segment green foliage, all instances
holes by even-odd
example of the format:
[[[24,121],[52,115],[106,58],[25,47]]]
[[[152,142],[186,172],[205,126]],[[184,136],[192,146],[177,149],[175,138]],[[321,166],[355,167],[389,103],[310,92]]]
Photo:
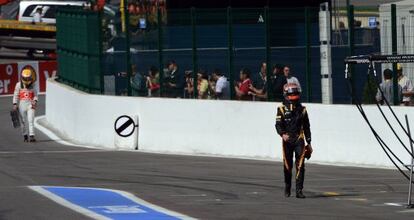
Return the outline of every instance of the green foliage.
[[[376,80],[373,76],[369,75],[366,82],[364,86],[363,93],[363,103],[366,104],[375,104],[376,102],[376,97],[377,89]]]

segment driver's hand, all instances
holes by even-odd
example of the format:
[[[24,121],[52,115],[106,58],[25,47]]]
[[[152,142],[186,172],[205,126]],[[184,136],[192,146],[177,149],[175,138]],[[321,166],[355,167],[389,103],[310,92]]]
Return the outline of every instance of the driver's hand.
[[[36,101],[32,101],[31,105],[32,103],[32,109],[36,109],[37,106],[37,102]]]
[[[312,144],[308,144],[308,146],[307,146],[309,151],[310,151],[311,154],[313,151],[313,149],[311,145]]]
[[[285,142],[289,140],[289,135],[287,134],[283,134],[282,137],[283,141],[285,141]]]

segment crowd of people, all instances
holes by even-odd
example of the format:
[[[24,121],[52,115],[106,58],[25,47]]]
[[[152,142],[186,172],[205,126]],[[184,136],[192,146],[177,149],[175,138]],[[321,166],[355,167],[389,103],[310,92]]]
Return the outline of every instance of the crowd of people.
[[[287,84],[296,84],[300,92],[302,92],[301,84],[298,79],[292,75],[290,66],[277,64],[272,67],[270,77],[267,76],[267,64],[263,62],[258,73],[254,74],[247,68],[241,69],[237,78],[233,83],[234,88],[230,88],[231,83],[224,73],[219,69],[215,69],[210,73],[203,69],[199,69],[196,75],[196,83],[195,83],[193,71],[180,71],[178,64],[173,60],[168,63],[164,72],[162,93],[160,92],[161,86],[159,69],[155,66],[150,67],[147,74],[139,73],[135,65],[132,66],[131,88],[132,88],[132,96],[153,97],[186,98],[211,99],[216,99],[229,100],[233,91],[234,99],[249,101],[276,101],[280,102],[284,100],[283,91],[283,86]],[[376,93],[375,99],[378,103],[383,104],[389,103],[393,106],[395,97],[398,97],[398,103],[405,106],[413,106],[414,86],[412,82],[403,72],[403,67],[399,64],[397,66],[398,88],[398,95],[394,97],[393,78],[393,71],[389,69],[385,69],[383,73],[383,80]],[[120,95],[127,95],[126,90]],[[197,89],[195,90],[195,84]]]
[[[159,69],[153,66],[149,69],[147,74],[143,74],[137,71],[136,65],[132,65],[132,74],[131,81],[132,95],[137,96],[180,98],[217,99],[225,100],[230,98],[232,89],[235,99],[239,100],[258,101],[266,101],[270,99],[277,101],[283,101],[283,86],[288,83],[296,83],[301,91],[300,81],[291,74],[290,67],[277,64],[272,67],[271,75],[267,77],[267,64],[263,62],[258,73],[254,75],[249,69],[245,68],[241,69],[237,78],[233,83],[234,88],[231,88],[231,83],[224,73],[219,69],[215,69],[210,73],[203,69],[199,69],[195,75],[190,71],[181,71],[177,63],[173,60],[167,64],[162,83],[163,90],[160,92],[161,86]]]

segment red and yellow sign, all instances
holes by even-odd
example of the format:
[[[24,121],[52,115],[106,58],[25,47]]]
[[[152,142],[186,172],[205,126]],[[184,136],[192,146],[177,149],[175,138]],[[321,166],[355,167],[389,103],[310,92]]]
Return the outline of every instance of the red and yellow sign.
[[[19,74],[24,67],[30,66],[34,69],[36,73],[36,77],[37,81],[35,85],[39,92],[46,92],[46,80],[50,77],[56,76],[57,72],[57,61],[31,61],[29,62],[22,62],[6,64],[0,64],[0,95],[9,95],[13,94],[14,87],[19,80]]]

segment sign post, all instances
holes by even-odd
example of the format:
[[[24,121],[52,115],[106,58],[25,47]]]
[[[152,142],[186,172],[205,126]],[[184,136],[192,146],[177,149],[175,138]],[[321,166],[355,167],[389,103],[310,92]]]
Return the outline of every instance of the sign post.
[[[332,74],[332,69],[331,46],[331,18],[329,8],[329,3],[324,3],[320,5],[319,18],[320,40],[320,51],[321,57],[320,55],[321,77],[321,82],[322,104],[332,104],[333,102]],[[308,79],[309,81],[308,86],[310,86],[310,80],[311,76],[309,74]],[[309,89],[308,94],[311,92]],[[307,55],[310,56],[310,54]]]

